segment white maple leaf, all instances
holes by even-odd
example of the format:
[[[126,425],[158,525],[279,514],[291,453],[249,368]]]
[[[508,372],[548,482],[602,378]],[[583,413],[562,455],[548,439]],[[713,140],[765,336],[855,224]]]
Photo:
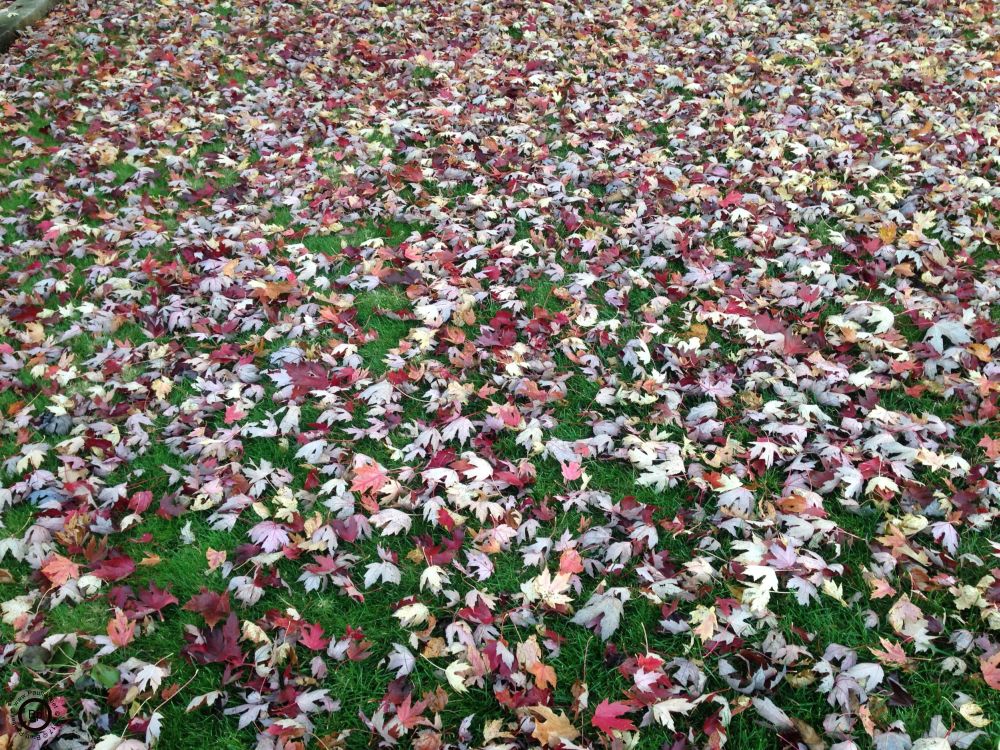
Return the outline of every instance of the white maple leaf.
[[[248,702],[243,704],[224,709],[224,715],[235,715],[239,716],[238,725],[238,729],[244,729],[267,715],[269,704],[263,701],[262,697],[257,693],[251,693],[248,697]]]
[[[149,689],[155,690],[159,689],[163,678],[169,675],[169,669],[165,669],[153,664],[146,664],[134,675],[134,680],[140,691],[145,691]]]
[[[427,621],[430,616],[430,610],[424,605],[418,602],[405,605],[394,612],[394,616],[400,620],[400,624],[404,627],[414,627]]]
[[[150,717],[145,734],[145,741],[150,746],[156,744],[160,737],[162,727],[163,715],[155,710]]]
[[[203,707],[214,705],[222,696],[221,691],[211,691],[207,693],[198,695],[191,699],[185,710],[187,713]]]
[[[686,715],[694,708],[696,704],[686,699],[680,698],[671,698],[652,705],[652,713],[655,720],[662,725],[666,726],[670,731],[675,731],[675,726],[673,720],[673,714],[679,714]]]
[[[931,326],[927,331],[924,341],[929,342],[938,353],[943,353],[945,348],[943,338],[949,339],[952,344],[959,345],[970,343],[972,340],[965,326],[962,322],[954,320],[942,320]]]
[[[473,466],[464,470],[464,473],[470,480],[483,482],[491,478],[493,474],[493,468],[488,462],[471,452],[464,452],[461,457]]]
[[[412,525],[412,520],[407,514],[397,509],[389,508],[385,508],[370,517],[370,523],[381,531],[382,536],[393,535],[403,532],[409,531]]]
[[[459,693],[467,693],[468,689],[465,684],[462,674],[472,667],[467,661],[458,660],[449,664],[445,671],[446,678],[452,689]]]
[[[249,532],[249,536],[253,542],[260,545],[265,552],[274,552],[284,547],[289,542],[289,535],[287,530],[283,527],[271,521],[264,520],[252,527]]]
[[[411,673],[415,667],[416,661],[415,656],[406,647],[397,643],[392,646],[392,652],[388,658],[388,668],[395,671],[396,679]]]
[[[874,334],[883,334],[889,331],[893,325],[895,320],[894,315],[891,310],[881,305],[873,304],[869,307],[869,312],[866,323],[870,325],[875,324]]]
[[[442,439],[446,441],[457,439],[463,446],[470,438],[474,428],[473,422],[466,417],[461,416],[452,420],[442,428],[441,433]]]
[[[618,629],[623,611],[624,603],[631,597],[627,588],[612,588],[601,594],[594,594],[584,606],[572,618],[573,623],[589,628],[600,616],[600,638],[605,641]]]
[[[305,713],[313,713],[319,711],[332,702],[327,698],[328,689],[317,689],[301,693],[295,697],[295,701],[298,708]]]
[[[392,384],[386,380],[381,380],[371,385],[359,394],[360,398],[372,405],[384,405],[390,402],[393,394],[394,388]]]
[[[369,588],[380,580],[384,583],[397,584],[401,582],[401,573],[399,568],[391,562],[385,561],[381,561],[376,563],[372,563],[367,566],[364,581],[365,588]]]

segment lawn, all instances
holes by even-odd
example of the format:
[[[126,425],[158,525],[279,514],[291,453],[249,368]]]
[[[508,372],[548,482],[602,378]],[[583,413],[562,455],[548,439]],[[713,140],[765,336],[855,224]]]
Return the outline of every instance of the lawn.
[[[1000,747],[1000,365],[1000,18],[990,2],[619,2],[429,2],[82,0],[61,5],[0,58],[0,750],[31,745],[16,710],[31,690],[48,701],[60,750],[165,748],[665,748],[949,750]]]

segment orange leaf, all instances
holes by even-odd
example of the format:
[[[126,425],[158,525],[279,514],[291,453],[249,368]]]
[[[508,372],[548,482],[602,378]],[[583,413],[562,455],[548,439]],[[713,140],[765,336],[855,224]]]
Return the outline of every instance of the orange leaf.
[[[978,343],[972,343],[968,345],[968,349],[982,362],[992,362],[992,357],[990,349],[986,344]]]
[[[127,645],[134,639],[135,623],[129,621],[124,612],[120,608],[115,608],[115,617],[107,624],[107,633],[112,643],[117,647],[123,647]]]
[[[557,714],[550,708],[543,705],[539,705],[528,708],[535,716],[535,728],[531,735],[543,744],[552,747],[566,741],[571,741],[579,737],[579,732],[572,724],[563,711]]]
[[[57,554],[53,554],[41,568],[41,572],[56,586],[61,586],[70,580],[76,580],[79,576],[79,566],[67,558]]]
[[[377,492],[381,487],[385,485],[387,478],[382,468],[375,464],[366,464],[355,469],[354,474],[354,478],[351,487],[352,491],[364,493],[368,491]]]
[[[527,670],[534,676],[536,685],[539,689],[544,690],[549,686],[555,687],[557,681],[557,677],[554,669],[550,666],[546,665],[539,661],[535,661]]]
[[[584,572],[584,568],[580,554],[574,549],[566,549],[561,554],[559,564],[559,572],[572,574]]]

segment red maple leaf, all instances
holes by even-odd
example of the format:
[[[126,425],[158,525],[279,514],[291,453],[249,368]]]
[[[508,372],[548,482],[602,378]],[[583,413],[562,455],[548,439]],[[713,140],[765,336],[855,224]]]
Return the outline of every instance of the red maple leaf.
[[[629,731],[637,728],[632,721],[621,716],[633,709],[628,704],[619,702],[609,703],[605,698],[597,707],[591,721],[592,725],[610,735],[615,730],[622,730]]]
[[[403,166],[399,171],[399,175],[405,180],[412,183],[419,183],[423,181],[423,172],[419,165],[411,162]]]
[[[734,190],[727,193],[727,194],[719,203],[720,208],[726,208],[730,206],[739,205],[743,199],[743,194]]]
[[[187,634],[188,639],[194,639],[181,651],[193,661],[201,664],[218,663],[225,663],[237,666],[243,662],[244,656],[239,646],[240,630],[238,619],[234,613],[230,613],[224,625],[201,630],[197,636]]]
[[[323,637],[324,628],[319,624],[310,624],[303,625],[299,639],[299,642],[308,648],[316,651],[321,650],[329,644],[330,639]]]
[[[383,469],[375,464],[366,464],[355,469],[351,490],[356,492],[377,491],[386,484],[387,478]]]
[[[312,362],[304,362],[295,364],[286,364],[285,369],[293,385],[292,398],[299,398],[306,395],[313,390],[326,389],[332,383],[327,371],[320,363]]]
[[[226,408],[224,418],[225,424],[231,424],[238,421],[246,416],[238,404],[231,404]]]
[[[428,700],[422,700],[415,704],[412,704],[412,695],[408,694],[403,701],[397,708],[397,718],[402,725],[408,729],[411,729],[419,724],[430,724],[430,722],[421,716],[428,706]]]
[[[110,582],[122,580],[132,574],[136,568],[136,564],[129,556],[119,553],[111,553],[109,556],[98,562],[91,569],[92,574],[97,577],[106,582]]]
[[[138,600],[143,606],[142,616],[154,612],[159,613],[168,606],[178,604],[178,599],[166,590],[160,589],[154,584],[150,583],[148,590],[138,592]],[[137,613],[140,608],[137,607]]]
[[[184,606],[184,610],[200,614],[209,627],[213,627],[220,621],[224,619],[229,615],[231,610],[228,592],[221,594],[202,588],[199,593],[192,597]]]

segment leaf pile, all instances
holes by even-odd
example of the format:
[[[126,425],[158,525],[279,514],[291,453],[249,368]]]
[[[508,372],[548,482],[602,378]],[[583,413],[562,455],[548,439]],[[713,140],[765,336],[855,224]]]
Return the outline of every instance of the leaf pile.
[[[992,2],[569,2],[118,1],[65,3],[0,59],[0,676],[5,694],[36,687],[54,699],[62,748],[229,747],[283,748],[752,747],[924,750],[989,746],[1000,723],[1000,546],[994,541],[1000,507],[1000,226],[1000,17]],[[15,747],[13,717],[0,712],[0,747]]]

